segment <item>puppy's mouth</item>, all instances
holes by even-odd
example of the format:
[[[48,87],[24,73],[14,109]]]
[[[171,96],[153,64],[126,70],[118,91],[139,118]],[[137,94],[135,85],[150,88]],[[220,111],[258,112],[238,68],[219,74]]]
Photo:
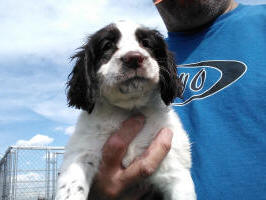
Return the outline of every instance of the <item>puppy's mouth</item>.
[[[146,83],[149,82],[149,79],[143,77],[137,76],[130,78],[123,81],[119,83],[119,90],[122,94],[126,94],[135,92],[139,92],[143,91]]]

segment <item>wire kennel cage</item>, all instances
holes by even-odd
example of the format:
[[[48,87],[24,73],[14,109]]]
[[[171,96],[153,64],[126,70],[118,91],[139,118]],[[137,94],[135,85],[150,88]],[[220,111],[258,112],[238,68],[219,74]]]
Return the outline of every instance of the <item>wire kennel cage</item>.
[[[57,178],[60,173],[60,167],[63,159],[64,149],[63,147],[23,147],[13,146],[8,148],[6,152],[2,158],[0,162],[0,198],[3,200],[55,200],[55,193]]]

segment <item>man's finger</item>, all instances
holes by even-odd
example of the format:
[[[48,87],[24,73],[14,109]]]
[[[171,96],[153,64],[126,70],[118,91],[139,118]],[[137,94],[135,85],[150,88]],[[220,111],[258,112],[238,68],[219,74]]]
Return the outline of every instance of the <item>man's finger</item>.
[[[143,127],[144,123],[144,116],[142,115],[138,115],[130,118],[122,123],[122,125],[120,129],[114,133],[112,135],[107,141],[103,147],[102,152],[102,160],[103,164],[107,165],[110,167],[114,166],[115,167],[120,166],[123,158],[131,141],[133,140]]]
[[[138,179],[146,177],[152,175],[156,170],[165,157],[169,151],[171,147],[171,143],[173,135],[173,134],[171,130],[165,128],[160,131],[156,137],[152,142],[148,148],[143,154],[140,158],[133,162],[128,168],[124,170],[123,175],[123,179],[130,182],[135,179]]]

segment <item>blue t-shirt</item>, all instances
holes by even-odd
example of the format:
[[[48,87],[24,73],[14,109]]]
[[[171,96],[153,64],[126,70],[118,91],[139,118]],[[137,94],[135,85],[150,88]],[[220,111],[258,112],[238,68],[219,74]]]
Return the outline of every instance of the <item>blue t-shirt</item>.
[[[192,173],[196,188],[198,200],[266,200],[266,9],[266,5],[249,6],[240,4],[236,9],[219,17],[210,27],[196,34],[174,33],[169,33],[167,40],[169,47],[175,54],[178,65],[178,72],[185,84],[184,96],[183,100],[177,99],[174,107],[179,115],[191,139],[193,162]]]

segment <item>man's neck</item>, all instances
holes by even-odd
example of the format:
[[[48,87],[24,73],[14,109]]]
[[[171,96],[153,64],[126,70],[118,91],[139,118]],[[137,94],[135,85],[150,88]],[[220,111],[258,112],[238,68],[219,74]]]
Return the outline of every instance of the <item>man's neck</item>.
[[[221,4],[216,6],[221,6],[221,8],[219,11],[219,7],[214,8],[212,12],[211,13],[212,8],[205,7],[206,11],[210,12],[209,14],[205,14],[204,9],[198,17],[190,18],[188,18],[194,14],[188,12],[194,12],[192,7],[191,6],[191,11],[182,10],[183,8],[178,5],[174,5],[174,3],[170,1],[166,0],[164,0],[157,4],[156,5],[156,6],[165,24],[168,31],[171,32],[176,32],[195,33],[200,31],[211,25],[217,18],[218,17],[235,9],[238,5],[234,0],[229,1],[227,5],[223,5]],[[172,6],[179,6],[176,9]],[[188,9],[188,7],[184,7],[184,9]],[[198,7],[194,7],[195,11]],[[213,8],[216,5],[212,4]]]
[[[223,14],[227,13],[235,9],[238,5],[238,3],[234,1],[231,1],[230,5],[228,7]]]

